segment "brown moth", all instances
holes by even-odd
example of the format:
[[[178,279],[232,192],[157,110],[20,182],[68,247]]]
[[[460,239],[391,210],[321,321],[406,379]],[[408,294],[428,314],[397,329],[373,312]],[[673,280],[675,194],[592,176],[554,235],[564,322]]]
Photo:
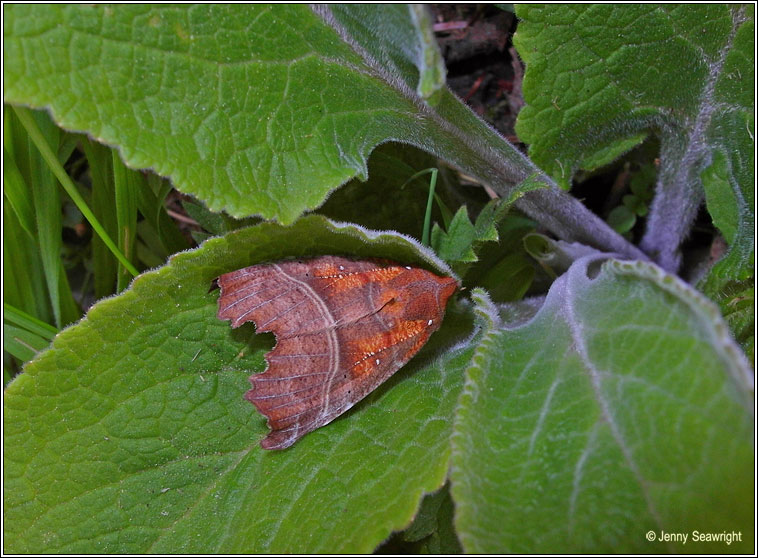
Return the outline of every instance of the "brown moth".
[[[436,275],[426,270],[385,261],[358,261],[336,256],[325,256],[312,259],[256,265],[222,275],[217,279],[220,290],[218,319],[230,320],[233,329],[249,321],[255,322],[257,332],[274,332],[276,346],[264,356],[268,364],[265,372],[251,376],[252,388],[245,395],[267,419],[271,431],[261,444],[264,449],[285,449],[307,433],[328,423],[349,409],[393,374],[414,356],[440,326],[448,299],[458,287],[455,279]]]

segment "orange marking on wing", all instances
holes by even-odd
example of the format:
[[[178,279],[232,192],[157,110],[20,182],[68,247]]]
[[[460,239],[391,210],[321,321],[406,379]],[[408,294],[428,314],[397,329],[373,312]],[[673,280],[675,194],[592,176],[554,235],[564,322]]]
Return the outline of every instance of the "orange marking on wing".
[[[365,271],[352,272],[333,264],[321,265],[314,273],[314,277],[318,277],[320,279],[331,280],[326,286],[335,290],[340,291],[351,289],[360,288],[369,283],[374,282],[383,284],[406,270],[402,267],[396,266],[384,268],[377,267],[377,268]]]
[[[371,373],[378,364],[375,360],[381,360],[385,350],[415,336],[420,336],[419,341],[405,354],[413,354],[425,343],[427,336],[421,335],[428,327],[428,322],[420,320],[398,322],[389,330],[370,337],[362,338],[350,345],[350,354],[361,355],[354,361],[353,372],[359,375]]]

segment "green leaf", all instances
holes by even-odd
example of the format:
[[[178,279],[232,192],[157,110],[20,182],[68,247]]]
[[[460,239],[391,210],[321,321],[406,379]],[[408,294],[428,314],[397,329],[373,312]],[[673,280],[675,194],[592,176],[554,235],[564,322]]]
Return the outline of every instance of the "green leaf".
[[[167,180],[163,180],[151,173],[145,180],[137,180],[138,190],[138,207],[145,219],[138,224],[138,235],[146,244],[150,244],[154,256],[160,259],[161,263],[166,260],[169,255],[188,248],[188,244],[177,225],[168,215],[163,204],[165,196],[172,187]],[[148,241],[148,235],[153,242]]]
[[[407,87],[415,89],[420,98],[434,101],[445,85],[445,68],[432,30],[429,15],[422,6],[413,5],[378,10],[369,5],[360,5],[336,4],[332,6],[330,15],[341,25],[355,33],[354,38],[359,44],[365,45],[370,55],[381,62],[383,67],[388,69],[391,74],[401,77]]]
[[[4,301],[44,321],[53,322],[54,318],[48,302],[48,296],[42,266],[39,255],[39,248],[34,240],[20,224],[12,207],[8,204],[3,207],[4,218],[3,223],[3,295]]]
[[[530,233],[525,236],[523,240],[524,247],[531,257],[538,261],[543,268],[554,279],[568,270],[576,260],[589,255],[602,256],[601,252],[580,243],[570,243],[553,239],[538,233]]]
[[[193,219],[205,230],[214,235],[222,235],[235,229],[229,226],[229,221],[223,213],[217,213],[209,210],[201,204],[190,200],[182,200],[182,206],[189,216]]]
[[[468,268],[464,280],[464,286],[468,288],[479,287],[486,289],[491,298],[497,302],[516,301],[522,299],[533,284],[536,274],[534,259],[525,251],[523,239],[526,235],[534,231],[535,226],[534,222],[516,213],[510,213],[497,224],[498,242],[483,243],[476,252],[480,260]]]
[[[620,233],[625,233],[632,229],[636,221],[635,213],[626,206],[628,205],[622,205],[613,209],[609,214],[607,219],[609,224],[615,230]]]
[[[479,242],[488,241],[498,241],[497,224],[503,215],[506,204],[501,203],[500,200],[491,200],[480,212],[476,219],[475,226],[475,237]]]
[[[541,309],[528,323],[512,328],[502,326],[494,308],[475,290],[483,312],[489,308],[489,324],[468,369],[455,423],[451,477],[458,535],[466,553],[551,553],[557,548],[569,553],[749,552],[753,549],[754,445],[753,374],[714,305],[683,282],[646,263],[601,262],[596,255],[580,259],[553,284]],[[693,543],[691,534],[695,532],[741,533],[741,540]],[[648,532],[689,533],[689,545],[645,540]]]
[[[450,163],[506,199],[526,180],[536,189],[518,200],[518,207],[562,237],[580,240],[636,258],[643,255],[572,197],[553,187],[542,171],[472,113],[449,89],[440,86],[442,77],[425,15],[409,5],[321,5],[310,8],[304,5],[128,5],[106,6],[55,5],[10,5],[5,11],[5,101],[48,108],[63,127],[83,130],[109,144],[117,146],[128,166],[151,169],[170,178],[179,190],[198,196],[212,211],[224,210],[234,217],[256,215],[289,223],[307,210],[320,206],[331,191],[352,177],[367,178],[366,159],[375,146],[390,141],[414,145]]]
[[[729,280],[743,280],[754,276],[755,253],[754,236],[754,186],[753,182],[754,157],[753,142],[747,138],[753,135],[752,122],[737,118],[723,117],[721,124],[730,128],[727,133],[733,137],[735,146],[741,141],[740,148],[732,150],[722,149],[714,153],[712,164],[702,175],[708,209],[714,224],[722,233],[729,246],[728,251],[701,282],[700,286],[708,294],[720,302],[719,292]],[[738,125],[742,129],[733,129]]]
[[[680,264],[680,245],[690,232],[706,189],[717,189],[709,193],[709,211],[712,198],[723,207],[725,197],[731,197],[728,220],[739,224],[741,234],[731,264],[747,269],[753,244],[753,150],[754,7],[747,5],[703,4],[576,5],[518,6],[519,25],[514,42],[528,67],[522,87],[527,104],[520,113],[516,129],[520,139],[530,144],[529,153],[534,162],[566,187],[577,169],[594,169],[610,162],[654,133],[659,137],[661,148],[657,190],[640,247],[665,269],[676,273]],[[719,164],[719,156],[731,158],[730,164],[716,171],[723,178],[707,181],[701,174],[712,164]]]
[[[62,247],[61,199],[58,183],[39,151],[30,143],[28,153],[31,172],[30,181],[35,212],[36,233],[51,305],[57,327],[67,325],[61,312],[62,298],[66,296],[66,291],[60,291],[61,267],[60,255]],[[44,137],[53,151],[57,150],[61,131],[44,115],[36,112],[35,119]]]
[[[175,255],[165,267],[139,276],[123,294],[97,303],[80,323],[58,334],[52,347],[26,366],[4,393],[4,452],[5,552],[34,553],[211,553],[366,552],[411,521],[423,494],[440,488],[447,476],[452,416],[472,350],[458,342],[472,333],[472,318],[467,307],[452,304],[442,328],[410,364],[348,413],[282,452],[266,452],[257,445],[267,430],[264,419],[243,397],[251,373],[263,371],[263,354],[274,344],[271,335],[255,335],[252,325],[233,330],[216,316],[218,291],[209,292],[210,283],[219,274],[259,262],[283,257],[335,253],[390,258],[446,272],[443,262],[399,235],[378,233],[312,216],[288,228],[266,223],[209,240],[200,249]]]
[[[634,195],[643,202],[648,202],[653,199],[655,183],[657,169],[653,163],[642,164],[633,174],[629,182],[629,188]]]
[[[18,119],[22,123],[30,141],[34,144],[35,150],[46,164],[46,168],[55,176],[68,195],[89,222],[93,229],[101,238],[113,253],[130,273],[135,277],[139,273],[123,255],[107,235],[69,176],[56,156],[50,140],[57,144],[59,130],[55,129],[46,115],[39,112],[33,114],[25,108],[14,108],[14,112]],[[39,126],[42,125],[50,133],[54,129],[57,133],[50,138],[46,138]],[[34,173],[29,181],[34,185],[38,178]],[[36,171],[36,167],[31,168]]]
[[[645,216],[647,214],[648,208],[646,201],[632,194],[622,196],[622,201],[623,205],[627,210],[635,215],[641,216]]]
[[[109,238],[118,238],[117,230],[115,192],[113,169],[113,159],[110,149],[87,138],[81,143],[89,166],[91,185],[91,207],[93,213],[102,226]],[[118,269],[118,261],[102,239],[100,235],[94,234],[92,241],[92,264],[94,279],[94,294],[97,299],[107,296],[115,292]]]
[[[201,227],[210,233],[210,236],[219,236],[235,230],[256,224],[260,222],[259,218],[253,217],[242,219],[235,219],[222,212],[220,213],[213,212],[203,205],[194,201],[186,199],[182,201],[182,206],[190,217],[196,221]]]
[[[606,164],[641,141],[656,122],[669,124],[672,132],[684,133],[685,118],[696,113],[705,101],[696,95],[709,77],[705,62],[723,49],[732,24],[732,12],[737,9],[728,6],[642,5],[584,5],[542,6],[520,5],[518,9],[520,24],[514,42],[529,68],[522,86],[527,104],[519,115],[517,128],[519,137],[530,144],[530,155],[544,169],[566,185],[577,168],[591,169]],[[730,84],[735,95],[745,91],[725,69],[720,78]],[[596,158],[595,165],[585,166],[584,159]],[[739,32],[745,36],[750,30],[746,24]],[[742,75],[743,84],[752,83],[748,75]],[[659,63],[663,56],[672,56],[663,64]],[[601,150],[607,151],[602,159],[596,154]],[[549,93],[541,87],[550,84]],[[729,53],[737,45],[729,44]],[[677,87],[671,87],[672,80],[676,80]]]
[[[523,252],[515,252],[506,255],[496,262],[481,276],[476,284],[487,290],[493,299],[499,301],[512,301],[522,299],[531,285],[535,275],[535,268],[524,256]]]
[[[754,285],[755,270],[754,175],[754,121],[739,114],[725,114],[718,117],[718,125],[723,128],[721,132],[732,140],[714,153],[712,163],[702,174],[707,206],[715,225],[720,231],[728,244],[726,252],[699,282],[698,286],[719,305],[724,315],[735,315],[735,297],[742,301],[749,301],[751,306],[736,314],[741,316],[738,320],[727,319],[733,332],[748,354],[753,354],[754,338],[754,297],[734,294],[744,288],[745,284]]]
[[[65,135],[56,127],[47,114],[31,112],[25,109],[16,109],[6,120],[6,130],[10,131],[11,140],[4,146],[14,160],[15,167],[24,183],[30,185],[28,192],[14,192],[18,196],[26,196],[34,208],[34,251],[39,257],[42,264],[42,272],[47,288],[47,298],[58,326],[67,325],[79,318],[80,314],[61,262],[62,238],[62,206],[60,194],[52,166],[61,166],[55,153],[62,149],[61,140]],[[28,252],[21,253],[24,258],[28,258]]]
[[[305,6],[183,6],[179,7],[143,6],[84,7],[80,6],[17,6],[6,9],[6,100],[50,107],[63,126],[87,130],[94,136],[118,146],[129,166],[154,168],[159,174],[170,176],[177,187],[201,197],[212,210],[224,209],[236,217],[254,213],[290,222],[306,209],[321,205],[329,191],[356,175],[366,178],[365,158],[373,147],[390,139],[402,140],[463,163],[478,176],[491,166],[455,136],[468,136],[478,145],[495,147],[502,157],[523,168],[526,160],[463,107],[441,84],[444,74],[421,12],[406,5],[318,7],[318,15]],[[448,121],[461,128],[451,137]],[[358,56],[354,49],[365,48],[366,59]],[[422,99],[435,102],[433,111]],[[408,95],[418,87],[422,96]]]
[[[444,488],[436,492],[425,496],[421,503],[419,510],[413,522],[403,533],[404,540],[411,542],[419,541],[433,534],[437,529],[437,516],[441,505],[449,491]]]
[[[455,214],[446,232],[435,223],[432,232],[431,244],[436,253],[443,259],[450,262],[476,262],[477,258],[472,246],[476,238],[476,229],[469,219],[466,206],[461,206]]]
[[[436,530],[426,541],[422,549],[425,553],[442,555],[457,554],[462,554],[462,549],[454,528],[454,503],[447,485],[443,490],[444,495],[437,511],[436,522]]]
[[[466,205],[460,206],[445,232],[436,222],[432,232],[432,246],[437,254],[443,259],[449,262],[477,262],[477,252],[483,242],[499,240],[496,224],[502,219],[509,204],[504,203],[500,200],[491,200],[482,208],[477,217],[475,224],[470,221]]]
[[[754,364],[755,326],[755,287],[753,278],[749,280],[741,281],[731,281],[723,284],[718,294],[719,306],[722,314],[736,340],[742,347],[749,360]]]
[[[724,291],[725,284],[732,280],[744,280],[754,277],[755,247],[754,183],[755,147],[754,99],[752,92],[746,90],[744,84],[755,81],[754,7],[747,7],[746,25],[741,26],[734,37],[734,47],[724,62],[724,70],[715,86],[715,96],[721,104],[737,103],[752,110],[721,110],[716,112],[707,131],[707,136],[715,145],[711,164],[701,175],[708,209],[715,223],[729,243],[729,249],[722,259],[715,265],[700,286],[723,307],[725,300],[718,294]]]

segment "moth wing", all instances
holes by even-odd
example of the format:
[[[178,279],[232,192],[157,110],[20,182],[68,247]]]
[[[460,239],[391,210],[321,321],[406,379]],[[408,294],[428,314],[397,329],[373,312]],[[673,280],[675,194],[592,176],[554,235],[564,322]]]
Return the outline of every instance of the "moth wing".
[[[217,279],[220,290],[218,318],[231,320],[233,329],[249,321],[255,322],[257,332],[273,331],[278,338],[321,331],[352,322],[381,308],[382,300],[373,296],[366,296],[364,286],[372,281],[371,273],[383,268],[379,263],[368,261],[354,261],[333,256],[326,256],[306,261],[290,261],[272,264],[255,265],[222,275]]]
[[[393,374],[417,353],[440,324],[445,302],[455,288],[451,278],[441,305],[419,306],[421,314],[409,319],[403,317],[405,307],[416,299],[406,287],[409,280],[425,279],[429,272],[379,261],[354,261],[332,255],[305,261],[291,261],[252,266],[219,276],[218,283],[220,289],[218,318],[231,320],[232,328],[254,320],[257,332],[272,331],[277,338],[276,347],[265,356],[268,364],[265,372],[251,376],[252,388],[245,395],[267,419],[271,432],[260,444],[265,449],[284,449],[309,432],[326,424],[349,409]],[[419,292],[438,292],[439,286],[433,281]]]
[[[438,326],[429,326],[427,321],[405,322],[397,320],[389,324],[380,312],[331,331],[336,337],[337,354],[328,352],[329,342],[324,340],[325,332],[284,339],[266,356],[269,365],[265,372],[251,376],[252,389],[245,395],[268,420],[271,431],[261,444],[266,449],[284,449],[306,434],[330,422],[348,410],[391,376],[418,352]]]

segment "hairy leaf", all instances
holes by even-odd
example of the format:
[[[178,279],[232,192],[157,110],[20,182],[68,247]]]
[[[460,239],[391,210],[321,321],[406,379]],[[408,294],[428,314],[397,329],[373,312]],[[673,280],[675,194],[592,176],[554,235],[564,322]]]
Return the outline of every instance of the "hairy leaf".
[[[453,440],[452,492],[456,505],[456,527],[465,551],[477,553],[549,553],[558,548],[566,552],[748,552],[753,546],[753,371],[730,336],[714,305],[684,283],[647,264],[609,261],[601,265],[594,255],[579,259],[552,287],[543,306],[530,322],[510,329],[501,325],[494,306],[489,309],[490,324],[466,374],[466,384],[459,404]],[[677,543],[646,540],[646,534],[699,532],[742,534],[728,546],[724,541]]]
[[[521,20],[514,42],[529,67],[522,85],[527,106],[520,112],[517,129],[520,139],[530,144],[530,158],[566,187],[577,169],[594,169],[611,161],[652,134],[659,136],[661,147],[658,184],[641,247],[666,270],[677,272],[680,262],[679,245],[688,234],[707,188],[709,211],[729,203],[728,217],[720,213],[719,226],[739,228],[727,266],[748,270],[752,265],[754,216],[752,198],[753,179],[751,156],[753,149],[754,8],[747,5],[667,5],[605,5],[519,6],[518,15]],[[718,170],[707,170],[717,164]]]
[[[201,248],[174,256],[168,265],[138,277],[126,292],[95,305],[81,322],[58,334],[51,348],[30,363],[4,393],[4,455],[5,551],[23,553],[240,553],[369,552],[390,533],[409,524],[423,494],[438,489],[446,478],[452,417],[471,349],[449,349],[471,330],[471,317],[464,307],[452,307],[441,329],[409,365],[342,417],[282,452],[265,452],[257,445],[267,430],[264,420],[243,397],[251,373],[263,370],[263,354],[272,347],[271,336],[255,335],[252,324],[234,330],[216,317],[218,292],[208,290],[213,279],[222,273],[261,261],[322,252],[386,257],[445,271],[443,263],[399,235],[375,233],[347,225],[335,226],[322,217],[310,217],[289,228],[266,223],[207,241]]]

